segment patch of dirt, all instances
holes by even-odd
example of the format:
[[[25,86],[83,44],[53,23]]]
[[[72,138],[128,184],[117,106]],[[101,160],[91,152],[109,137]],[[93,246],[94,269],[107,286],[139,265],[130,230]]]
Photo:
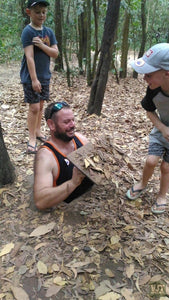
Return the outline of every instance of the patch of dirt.
[[[56,208],[41,212],[37,211],[34,205],[32,192],[33,178],[33,167],[34,157],[25,153],[28,134],[26,122],[27,116],[27,107],[23,101],[23,93],[19,78],[19,64],[0,66],[1,98],[0,113],[4,139],[11,160],[15,167],[16,177],[15,183],[0,189],[1,204],[0,209],[1,216],[0,223],[0,299],[5,300],[21,299],[40,300],[62,300],[68,299],[89,300],[114,299],[139,300],[158,299],[164,295],[168,295],[169,280],[169,265],[168,258],[169,242],[168,238],[169,230],[168,214],[157,216],[152,215],[150,208],[154,202],[159,186],[159,170],[158,167],[147,189],[140,199],[131,202],[126,200],[126,191],[135,181],[139,180],[143,164],[147,153],[148,133],[152,126],[147,119],[144,111],[141,107],[140,102],[145,93],[146,86],[140,76],[138,80],[130,78],[122,80],[117,84],[114,77],[110,74],[106,89],[101,117],[86,114],[87,107],[90,91],[84,77],[74,78],[74,87],[68,88],[64,75],[52,71],[51,90],[51,101],[64,100],[68,102],[74,110],[77,130],[86,135],[93,144],[98,143],[99,137],[102,142],[104,137],[108,137],[116,147],[122,151],[126,160],[110,151],[105,160],[110,162],[106,169],[112,184],[102,185],[94,185],[91,191],[69,204],[62,203]],[[48,129],[43,118],[42,127],[44,134],[48,136]],[[110,169],[113,163],[114,169]]]

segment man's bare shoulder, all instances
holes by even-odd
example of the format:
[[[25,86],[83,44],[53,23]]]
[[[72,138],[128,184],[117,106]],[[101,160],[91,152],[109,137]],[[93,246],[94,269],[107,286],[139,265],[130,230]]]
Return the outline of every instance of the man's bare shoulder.
[[[85,136],[78,132],[75,133],[75,135],[84,143],[82,144],[86,144],[90,142],[89,141]]]
[[[54,158],[54,157],[51,151],[44,147],[40,147],[38,150],[37,154],[36,155],[35,161],[38,162],[40,161],[42,164],[47,163],[51,162],[49,161],[53,162]]]

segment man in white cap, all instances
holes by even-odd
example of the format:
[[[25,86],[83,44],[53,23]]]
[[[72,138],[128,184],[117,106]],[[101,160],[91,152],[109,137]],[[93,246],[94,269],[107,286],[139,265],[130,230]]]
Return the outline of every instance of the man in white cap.
[[[148,117],[153,124],[154,127],[149,136],[149,146],[148,155],[144,166],[141,180],[135,184],[127,191],[126,195],[129,200],[135,200],[143,193],[149,180],[153,174],[156,167],[161,157],[162,158],[160,167],[161,171],[160,185],[160,189],[155,202],[151,209],[154,214],[160,214],[166,212],[168,208],[168,205],[166,197],[169,187],[169,43],[161,43],[155,45],[151,48],[140,58],[132,62],[131,65],[135,71],[144,75],[144,79],[148,85],[147,91],[145,96],[141,102],[142,106],[146,111]]]

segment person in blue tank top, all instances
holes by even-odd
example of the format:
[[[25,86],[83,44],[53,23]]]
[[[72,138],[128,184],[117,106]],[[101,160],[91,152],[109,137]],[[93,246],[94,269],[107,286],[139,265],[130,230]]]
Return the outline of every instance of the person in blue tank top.
[[[58,50],[57,43],[54,33],[51,29],[43,25],[46,19],[48,2],[43,0],[38,1],[36,0],[28,0],[27,5],[26,12],[30,18],[30,24],[25,27],[22,33],[21,38],[22,43],[24,50],[24,55],[22,60],[20,74],[21,82],[23,86],[24,94],[24,101],[29,104],[29,108],[27,120],[29,133],[29,141],[27,145],[27,154],[35,154],[37,151],[36,139],[44,142],[45,138],[41,132],[41,119],[42,117],[44,100],[49,101],[49,85],[51,76],[50,67],[50,57],[57,58],[58,54]]]
[[[49,104],[45,111],[45,118],[50,131],[50,137],[39,149],[35,157],[34,172],[34,201],[37,208],[41,210],[54,207],[63,201],[68,203],[83,194],[93,186],[93,182],[86,177],[67,159],[67,155],[73,151],[74,151],[88,142],[87,138],[80,133],[75,131],[75,123],[73,111],[66,102],[56,102]]]
[[[127,191],[126,195],[129,200],[136,200],[144,192],[149,180],[153,174],[155,168],[158,164],[161,157],[160,172],[161,170],[160,187],[159,192],[153,206],[151,208],[152,213],[156,214],[160,214],[168,211],[169,205],[167,198],[167,193],[169,189],[169,43],[159,43],[150,48],[144,55],[144,56],[131,63],[132,66],[136,72],[144,74],[144,78],[148,85],[146,94],[141,103],[154,127],[149,135],[149,144],[148,155],[144,166],[141,180],[137,182]]]

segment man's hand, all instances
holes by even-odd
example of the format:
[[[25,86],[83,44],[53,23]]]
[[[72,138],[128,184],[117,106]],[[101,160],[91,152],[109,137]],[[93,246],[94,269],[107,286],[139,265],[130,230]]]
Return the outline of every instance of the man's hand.
[[[79,186],[84,178],[85,178],[85,175],[79,170],[75,167],[74,166],[73,171],[72,180],[74,185],[77,186]]]

